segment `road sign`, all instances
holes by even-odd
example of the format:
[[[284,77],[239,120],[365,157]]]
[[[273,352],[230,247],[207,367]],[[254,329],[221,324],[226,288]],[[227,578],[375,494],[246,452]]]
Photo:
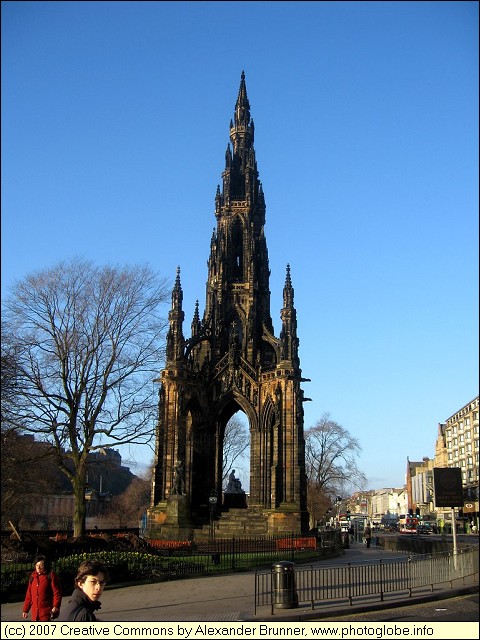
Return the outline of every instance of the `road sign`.
[[[461,469],[456,467],[433,468],[434,480],[435,507],[461,507],[464,503],[463,497],[462,474]]]

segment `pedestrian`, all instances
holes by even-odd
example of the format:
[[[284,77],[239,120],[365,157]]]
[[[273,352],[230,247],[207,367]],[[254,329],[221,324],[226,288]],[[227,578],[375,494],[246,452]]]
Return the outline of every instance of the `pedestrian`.
[[[31,621],[49,621],[58,617],[62,599],[62,592],[59,578],[51,568],[51,563],[45,555],[37,555],[34,560],[34,570],[29,577],[27,589],[22,612],[22,617],[26,620],[31,609]]]
[[[367,549],[368,548],[370,548],[372,533],[371,527],[369,523],[367,523],[364,530],[364,535],[366,542]]]
[[[77,570],[77,574],[74,580],[74,590],[72,595],[64,606],[59,617],[59,621],[67,621],[86,622],[97,621],[95,613],[101,606],[100,598],[108,578],[108,573],[105,567],[100,561],[94,560],[88,560],[81,563]]]

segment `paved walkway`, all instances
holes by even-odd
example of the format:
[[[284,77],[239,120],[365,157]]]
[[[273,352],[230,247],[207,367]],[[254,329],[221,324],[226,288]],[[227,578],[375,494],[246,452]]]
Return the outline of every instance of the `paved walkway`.
[[[440,599],[479,589],[477,581],[455,589],[436,589],[433,593],[427,590],[419,596],[411,597],[392,598],[383,603],[379,601],[357,605],[326,603],[312,611],[309,607],[276,610],[272,617],[270,607],[262,607],[255,612],[254,592],[255,588],[254,571],[203,577],[118,588],[107,588],[102,597],[102,608],[98,613],[98,618],[105,622],[123,621],[138,622],[158,621],[183,622],[199,622],[269,621],[274,622],[319,619],[342,614],[416,603],[428,599]],[[307,563],[316,567],[339,566],[346,563],[386,559],[400,556],[397,552],[375,547],[368,549],[355,543],[341,557]],[[1,621],[21,621],[21,602],[1,605]]]

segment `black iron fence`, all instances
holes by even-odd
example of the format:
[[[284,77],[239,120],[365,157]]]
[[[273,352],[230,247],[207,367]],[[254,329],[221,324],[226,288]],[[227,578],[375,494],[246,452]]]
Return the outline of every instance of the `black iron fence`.
[[[386,594],[402,592],[412,596],[414,590],[427,588],[433,591],[435,585],[449,584],[452,588],[455,581],[464,580],[469,577],[478,581],[479,564],[479,551],[477,546],[459,550],[456,554],[445,552],[434,555],[412,555],[392,560],[381,560],[375,564],[367,563],[349,563],[343,566],[322,568],[303,566],[296,570],[292,576],[288,575],[283,583],[274,566],[268,571],[256,571],[255,580],[255,614],[260,606],[269,607],[272,615],[276,608],[292,608],[301,604],[308,605],[313,609],[328,601],[336,601],[340,604],[346,602],[351,605],[359,601],[378,600],[383,601]]]
[[[341,550],[341,537],[337,530],[325,531],[317,537],[306,537],[295,534],[249,538],[220,539],[195,542],[180,542],[160,540],[144,540],[143,548],[136,550],[108,551],[104,549],[69,546],[68,555],[52,557],[52,569],[59,575],[64,593],[71,593],[77,568],[82,561],[92,557],[99,559],[107,566],[111,585],[149,581],[163,581],[222,572],[228,572],[270,566],[274,561],[285,560],[300,562],[332,555]],[[26,589],[29,576],[33,569],[32,562],[10,556],[9,561],[1,564],[1,580],[2,602],[21,593]]]
[[[211,562],[215,565],[221,565],[223,569],[232,570],[243,568],[250,568],[279,559],[297,560],[314,555],[320,555],[340,549],[342,545],[340,533],[337,529],[323,532],[317,536],[303,536],[296,534],[254,537],[234,537],[227,539],[213,539],[202,541],[171,541],[148,539],[144,539],[148,546],[158,554],[165,556],[181,555],[185,557],[198,558],[200,563]]]

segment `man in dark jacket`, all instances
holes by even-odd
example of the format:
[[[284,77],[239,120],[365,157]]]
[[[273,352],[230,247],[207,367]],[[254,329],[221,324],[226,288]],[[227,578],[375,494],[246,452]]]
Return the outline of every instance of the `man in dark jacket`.
[[[371,541],[372,535],[372,531],[370,523],[367,523],[364,530],[364,535],[366,542],[367,549],[368,548],[370,548]]]
[[[101,607],[100,598],[108,577],[107,570],[101,562],[94,560],[82,562],[78,569],[77,575],[74,581],[75,588],[73,593],[67,602],[62,607],[58,621],[88,622],[97,620],[95,613]]]

